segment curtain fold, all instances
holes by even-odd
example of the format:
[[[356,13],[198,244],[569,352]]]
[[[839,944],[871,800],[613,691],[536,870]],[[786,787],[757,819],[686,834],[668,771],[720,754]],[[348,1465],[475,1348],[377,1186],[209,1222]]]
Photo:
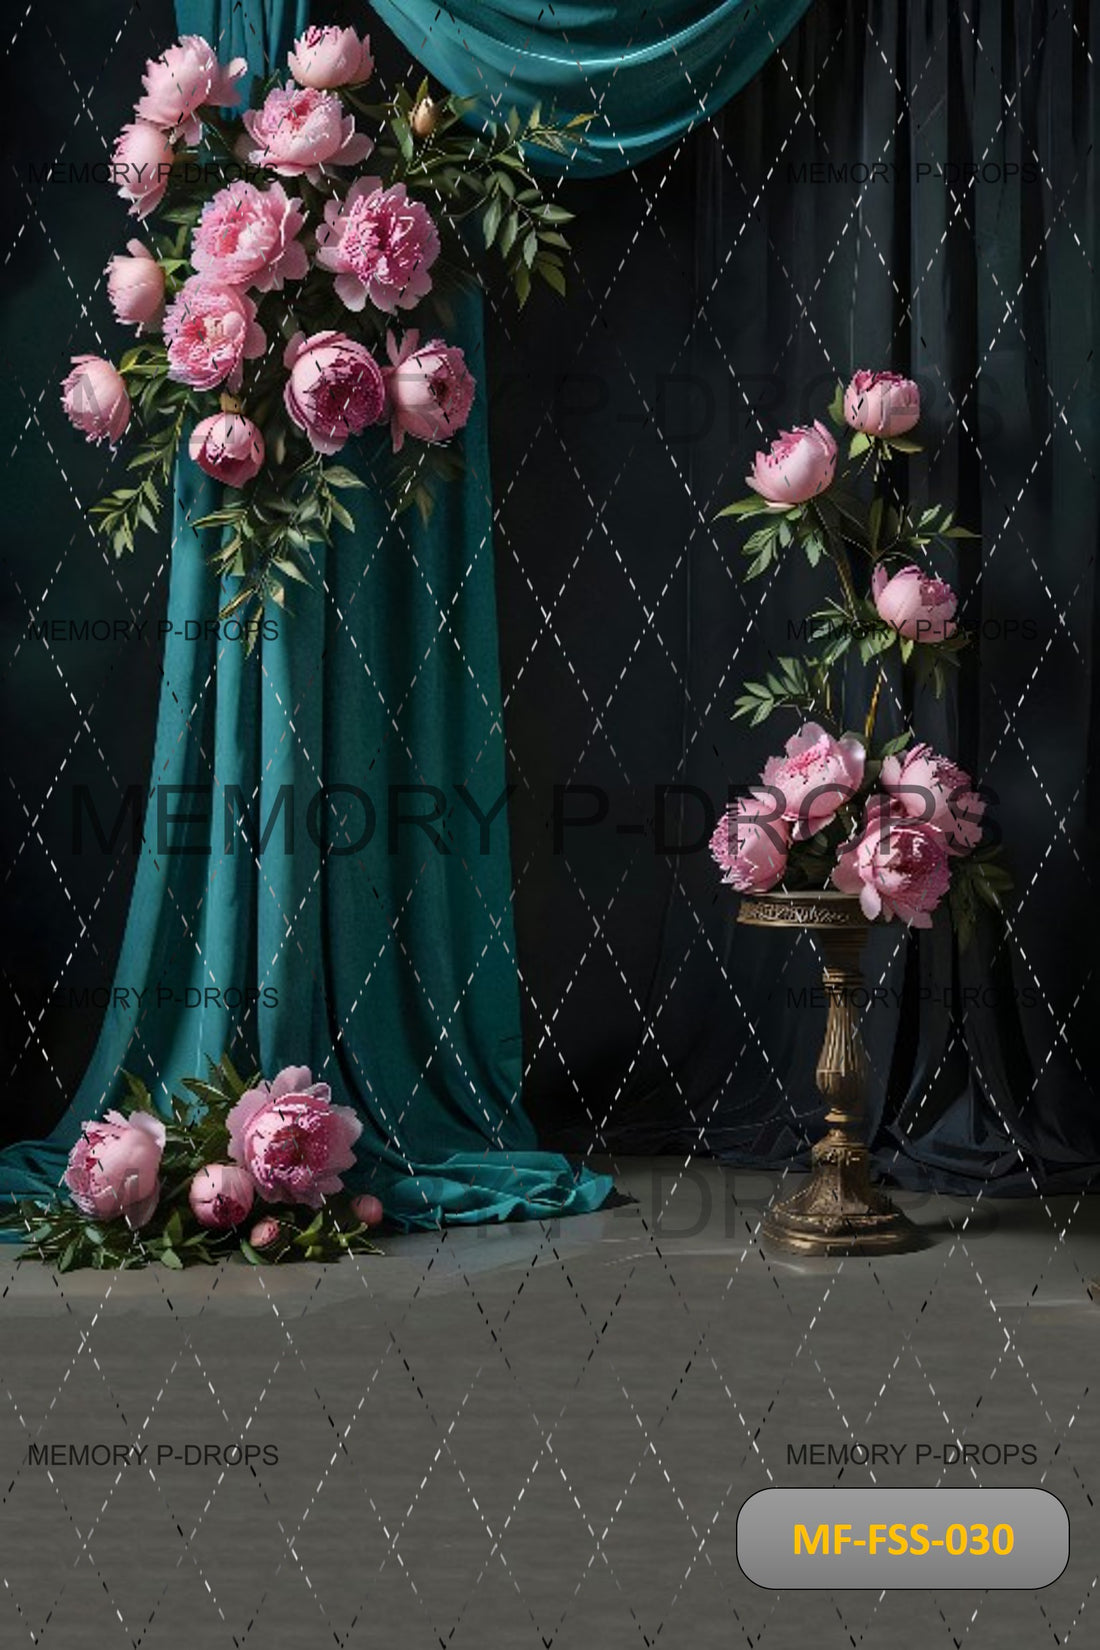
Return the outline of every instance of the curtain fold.
[[[408,1228],[588,1211],[604,1203],[612,1182],[539,1150],[521,1101],[522,1049],[506,810],[484,834],[459,785],[488,816],[506,788],[497,643],[481,294],[468,290],[457,304],[451,340],[462,346],[481,389],[464,439],[466,474],[443,495],[426,527],[412,512],[393,522],[384,501],[383,434],[350,445],[341,456],[367,483],[353,498],[357,525],[322,554],[252,658],[215,631],[221,593],[206,563],[210,543],[190,523],[217,504],[219,489],[184,456],[175,475],[167,641],[145,831],[117,973],[126,993],[109,1011],[79,1091],[48,1140],[17,1145],[0,1154],[0,1193],[46,1196],[56,1188],[81,1124],[116,1100],[121,1069],[142,1076],[161,1105],[178,1081],[230,1047],[252,1054],[268,1076],[287,1064],[306,1064],[365,1120],[350,1187],[377,1192],[390,1219]],[[178,0],[179,30],[206,35],[224,58],[240,52],[256,74],[280,58],[306,12],[275,0]],[[396,817],[433,811],[441,798],[432,831]]]
[[[730,98],[756,74],[808,8],[810,0],[673,0],[656,8],[646,0],[615,4],[578,0],[549,7],[537,0],[404,0],[371,0],[372,8],[422,64],[448,89],[479,98],[470,120],[501,119],[513,105],[525,116],[537,104],[561,121],[583,113],[592,117],[582,146],[566,157],[530,148],[530,161],[539,171],[585,176],[629,168],[677,141]]]

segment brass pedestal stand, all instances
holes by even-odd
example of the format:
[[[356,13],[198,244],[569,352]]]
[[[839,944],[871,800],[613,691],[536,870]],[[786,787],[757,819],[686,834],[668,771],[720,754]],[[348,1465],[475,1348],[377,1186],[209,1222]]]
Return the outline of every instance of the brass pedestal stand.
[[[859,962],[868,927],[856,897],[828,890],[800,894],[776,893],[742,898],[737,921],[753,926],[813,929],[825,958],[823,977],[828,1006],[825,1034],[816,1070],[817,1087],[829,1103],[826,1135],[813,1147],[811,1176],[804,1188],[770,1210],[764,1222],[764,1236],[775,1248],[810,1255],[854,1256],[901,1252],[923,1247],[923,1235],[870,1181],[864,1114],[867,1066],[854,997],[863,985]]]

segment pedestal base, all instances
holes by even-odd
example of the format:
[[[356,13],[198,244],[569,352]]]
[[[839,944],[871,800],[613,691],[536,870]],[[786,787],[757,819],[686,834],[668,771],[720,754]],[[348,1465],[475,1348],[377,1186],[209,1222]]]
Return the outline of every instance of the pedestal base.
[[[905,1252],[924,1247],[925,1238],[885,1194],[871,1186],[866,1148],[831,1133],[814,1148],[812,1176],[803,1188],[770,1210],[763,1224],[764,1239],[775,1248],[794,1253],[831,1256],[856,1256]]]

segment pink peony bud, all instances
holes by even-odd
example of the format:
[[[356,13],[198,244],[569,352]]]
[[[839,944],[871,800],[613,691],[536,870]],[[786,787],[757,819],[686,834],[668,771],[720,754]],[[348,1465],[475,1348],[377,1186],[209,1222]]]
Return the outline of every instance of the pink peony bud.
[[[379,421],[385,408],[385,390],[381,370],[365,346],[339,332],[327,331],[308,337],[298,332],[284,351],[284,364],[291,372],[283,394],[289,418],[305,433],[314,450],[329,455],[341,449],[350,436]]]
[[[917,423],[920,415],[920,391],[915,381],[891,372],[875,372],[860,370],[855,373],[844,394],[844,418],[851,428],[869,435],[888,438],[904,434]]]
[[[159,1170],[166,1134],[164,1124],[149,1113],[136,1111],[129,1118],[116,1111],[108,1111],[103,1121],[84,1122],[81,1135],[69,1156],[64,1181],[77,1207],[86,1215],[105,1221],[122,1216],[133,1230],[140,1228],[151,1218],[160,1196]]]
[[[261,432],[252,421],[240,413],[224,412],[204,418],[196,426],[190,438],[188,448],[191,458],[204,472],[227,485],[241,487],[258,473],[263,464],[265,449]]]
[[[116,141],[112,157],[112,173],[121,197],[131,202],[130,214],[142,219],[155,209],[164,195],[174,159],[174,151],[167,135],[161,128],[143,120],[138,120],[124,128]]]
[[[724,814],[711,838],[710,849],[712,856],[724,872],[723,882],[742,892],[761,893],[775,886],[786,870],[790,830],[776,798],[766,795],[739,798]]]
[[[248,1171],[235,1165],[215,1163],[200,1169],[192,1179],[188,1193],[190,1207],[201,1226],[219,1230],[227,1230],[240,1224],[250,1212],[254,1197],[254,1186]]]
[[[374,69],[369,36],[358,37],[353,28],[311,25],[295,42],[288,56],[288,62],[292,75],[299,85],[322,90],[361,85],[370,79]]]
[[[441,111],[431,98],[424,98],[417,103],[411,113],[409,122],[414,135],[422,139],[429,137],[435,130],[439,123]]]
[[[803,503],[828,488],[834,478],[837,455],[836,442],[824,425],[817,420],[812,427],[797,427],[791,431],[783,431],[767,452],[756,452],[752,473],[746,479],[749,486],[775,508],[787,508]]]
[[[251,1230],[248,1241],[254,1249],[261,1250],[271,1246],[279,1239],[281,1232],[280,1222],[274,1217],[268,1216],[258,1221]]]
[[[71,423],[90,440],[96,443],[106,438],[113,447],[127,428],[131,413],[131,404],[124,380],[114,366],[103,358],[87,355],[72,358],[73,369],[62,383],[62,405]]]
[[[369,1194],[360,1194],[352,1199],[350,1207],[352,1212],[358,1220],[368,1227],[378,1225],[384,1218],[383,1206],[378,1198]]]
[[[446,345],[442,339],[432,339],[419,348],[417,331],[407,333],[399,348],[392,334],[386,338],[391,367],[383,369],[394,452],[400,450],[406,434],[426,443],[438,443],[446,440],[467,424],[477,387],[466,366],[462,349]]]
[[[148,60],[143,77],[144,94],[134,108],[139,119],[180,134],[191,144],[197,143],[201,135],[201,123],[198,111],[205,106],[235,105],[238,94],[237,83],[247,72],[247,61],[242,57],[235,58],[226,68],[220,65],[212,46],[200,35],[186,35],[163,52],[159,58]]]
[[[915,565],[907,565],[891,577],[885,567],[879,563],[872,577],[872,589],[875,606],[880,618],[907,639],[927,643],[941,642],[954,634],[957,627],[954,618],[958,599],[951,587],[943,581],[928,575]]]
[[[113,256],[106,269],[108,293],[116,318],[124,325],[135,325],[139,331],[155,330],[163,318],[165,299],[165,278],[163,269],[150,251],[137,239],[128,242],[127,253]]]

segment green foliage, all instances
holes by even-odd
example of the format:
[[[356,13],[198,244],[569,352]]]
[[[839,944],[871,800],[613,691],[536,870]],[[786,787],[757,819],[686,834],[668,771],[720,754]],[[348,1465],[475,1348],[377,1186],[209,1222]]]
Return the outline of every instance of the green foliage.
[[[1005,900],[1014,888],[1013,878],[1001,862],[999,847],[990,847],[956,859],[952,866],[952,877],[949,895],[949,909],[961,950],[965,950],[972,942],[982,915],[983,907],[1003,918]]]

